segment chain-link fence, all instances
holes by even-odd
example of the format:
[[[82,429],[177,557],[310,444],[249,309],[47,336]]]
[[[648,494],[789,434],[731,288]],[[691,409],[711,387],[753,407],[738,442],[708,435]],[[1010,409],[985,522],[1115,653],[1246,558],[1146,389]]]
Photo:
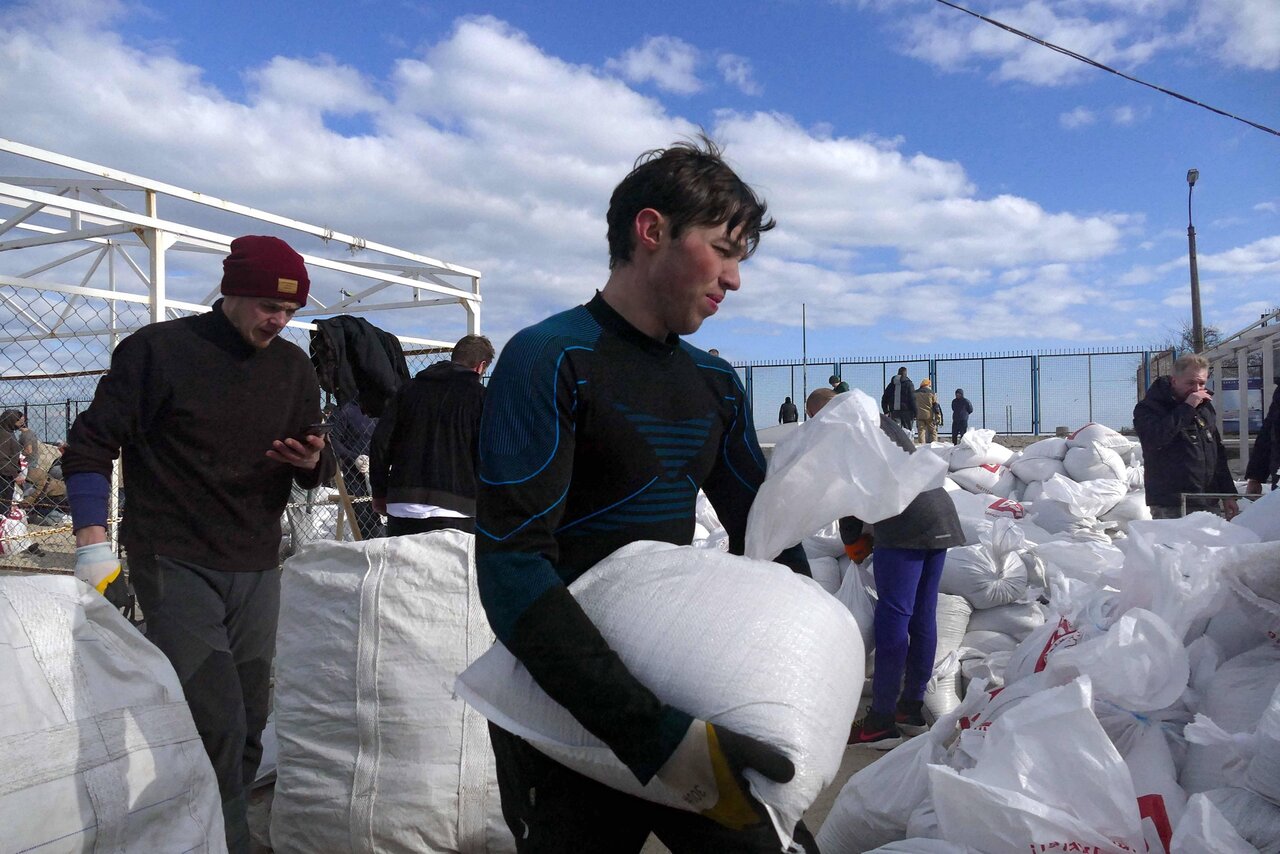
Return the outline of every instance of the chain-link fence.
[[[757,428],[777,424],[779,406],[787,396],[798,404],[803,417],[805,395],[817,388],[827,387],[829,377],[834,375],[880,402],[886,386],[899,367],[906,367],[913,381],[930,378],[946,419],[950,418],[949,402],[960,388],[975,408],[968,425],[1010,434],[1054,433],[1059,426],[1073,429],[1091,421],[1131,432],[1133,409],[1153,378],[1169,371],[1170,353],[1142,350],[1099,350],[1058,353],[1032,353],[888,359],[825,359],[806,363],[782,362],[754,363],[735,366],[745,385]]]
[[[6,326],[25,317],[58,318],[55,335],[11,335],[0,351],[10,368],[0,377],[0,409],[21,412],[30,435],[12,431],[13,438],[35,436],[28,452],[11,460],[12,454],[0,454],[0,486],[13,485],[13,497],[0,532],[0,568],[69,573],[73,565],[75,544],[60,461],[61,448],[77,415],[91,403],[97,384],[110,362],[109,348],[124,336],[124,330],[147,324],[147,306],[138,303],[91,301],[48,291],[6,288],[0,299]],[[383,524],[372,506],[367,473],[369,447],[376,421],[366,417],[353,405],[339,407],[322,392],[326,420],[332,424],[330,440],[339,459],[339,478],[310,491],[295,488],[283,518],[282,560],[306,542],[321,539],[349,540],[383,535]],[[411,375],[447,356],[447,350],[405,350]],[[310,331],[288,326],[281,335],[307,352],[310,345]],[[116,501],[113,526],[123,517],[124,502]],[[120,334],[100,334],[104,330],[121,330]],[[118,468],[113,482],[120,491]],[[171,310],[172,318],[187,313]]]

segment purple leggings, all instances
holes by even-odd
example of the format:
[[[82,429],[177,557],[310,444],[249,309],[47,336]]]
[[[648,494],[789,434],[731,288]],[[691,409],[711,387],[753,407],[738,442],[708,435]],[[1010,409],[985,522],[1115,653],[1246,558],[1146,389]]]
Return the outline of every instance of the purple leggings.
[[[871,709],[878,714],[892,715],[899,697],[912,701],[921,700],[932,673],[937,644],[936,612],[939,586],[946,554],[946,549],[901,549],[876,547],[874,551],[873,567],[878,599],[874,614],[875,651]]]

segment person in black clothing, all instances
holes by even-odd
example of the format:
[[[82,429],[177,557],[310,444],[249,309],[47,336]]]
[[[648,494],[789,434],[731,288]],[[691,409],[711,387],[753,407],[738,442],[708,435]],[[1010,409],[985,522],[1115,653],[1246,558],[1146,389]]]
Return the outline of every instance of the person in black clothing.
[[[893,417],[906,431],[911,431],[916,414],[915,387],[914,382],[908,377],[906,366],[901,366],[887,385],[882,395],[882,412]]]
[[[951,402],[952,418],[952,438],[953,444],[958,444],[959,440],[967,432],[969,415],[973,413],[973,404],[965,397],[963,388],[956,388],[955,396]]]
[[[1276,475],[1280,467],[1280,379],[1277,380],[1271,403],[1249,459],[1245,477],[1247,481],[1246,493],[1250,495],[1261,495],[1263,482],[1270,482],[1273,490],[1276,486]]]
[[[279,599],[278,557],[282,517],[293,483],[311,489],[332,477],[337,465],[323,438],[305,431],[320,420],[320,388],[307,354],[277,335],[308,298],[309,280],[303,259],[279,238],[252,236],[236,238],[224,263],[223,296],[210,312],[148,325],[120,342],[90,404],[75,420],[63,459],[77,545],[75,575],[109,598],[124,585],[120,564],[107,539],[108,492],[114,459],[120,454],[129,498],[119,537],[128,552],[130,576],[146,618],[147,636],[171,661],[219,783],[229,852],[249,851],[245,790],[254,779],[262,753],[260,735],[267,718]]]
[[[25,484],[25,478],[22,473],[22,446],[14,434],[23,419],[23,412],[10,409],[0,413],[0,513],[8,512],[10,504],[15,500],[15,487]]]
[[[346,492],[353,499],[352,506],[361,540],[366,540],[383,536],[383,527],[377,511],[370,500],[357,500],[370,496],[369,482],[362,468],[369,458],[371,440],[378,421],[362,412],[357,399],[351,399],[339,406],[327,420],[331,427],[329,440],[338,460]]]
[[[441,361],[421,371],[400,389],[384,411],[373,437],[370,470],[374,509],[387,516],[387,532],[391,537],[449,528],[474,531],[477,444],[485,391],[480,379],[494,358],[494,348],[485,336],[467,335],[456,343],[450,361]]]
[[[1134,410],[1134,428],[1142,444],[1147,502],[1154,519],[1181,517],[1180,493],[1237,493],[1227,463],[1226,452],[1216,425],[1217,416],[1207,389],[1208,363],[1201,355],[1187,354],[1174,361],[1172,375],[1157,378]],[[1217,505],[1217,500],[1188,499],[1187,510],[1207,509]],[[1223,499],[1222,504],[1226,518],[1231,519],[1239,512],[1236,499]]]
[[[778,419],[778,423],[794,423],[798,421],[798,409],[796,405],[788,395],[780,407]]]
[[[526,667],[542,688],[606,745],[642,784],[656,777],[683,797],[694,811],[677,810],[621,794],[557,764],[513,734],[491,725],[503,811],[520,852],[638,852],[652,831],[674,851],[777,852],[780,841],[743,782],[746,767],[782,782],[791,778],[794,766],[778,749],[665,704],[631,674],[567,590],[567,585],[619,547],[643,539],[687,545],[693,540],[696,494],[704,489],[729,534],[731,552],[743,552],[746,518],[765,471],[744,390],[730,364],[685,342],[739,285],[739,264],[754,250],[760,233],[772,227],[763,203],[724,163],[713,144],[680,143],[644,156],[614,192],[607,212],[611,276],[592,300],[521,331],[509,342],[491,378],[482,421],[475,561],[481,598],[496,636]],[[809,571],[803,552],[795,545],[778,558],[799,572]],[[795,831],[810,852],[817,849],[803,824]]]

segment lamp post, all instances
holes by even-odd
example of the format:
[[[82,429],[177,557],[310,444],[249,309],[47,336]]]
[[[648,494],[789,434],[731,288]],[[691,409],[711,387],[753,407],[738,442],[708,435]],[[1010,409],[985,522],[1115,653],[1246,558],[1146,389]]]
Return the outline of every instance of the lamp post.
[[[1198,170],[1190,169],[1187,174],[1188,192],[1188,231],[1191,298],[1193,348],[1196,353],[1204,352],[1204,336],[1200,301],[1195,232],[1192,222],[1192,209],[1191,204],[1193,188],[1199,176]]]

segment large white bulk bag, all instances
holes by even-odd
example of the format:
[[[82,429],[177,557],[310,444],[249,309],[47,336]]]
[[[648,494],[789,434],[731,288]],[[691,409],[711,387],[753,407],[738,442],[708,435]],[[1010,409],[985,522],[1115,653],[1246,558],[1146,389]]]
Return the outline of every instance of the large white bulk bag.
[[[473,535],[452,530],[350,543],[312,543],[285,564],[277,641],[275,711],[279,756],[271,826],[272,845],[277,852],[514,852],[514,843],[502,818],[487,725],[484,718],[452,695],[452,680],[494,642],[475,585]]]
[[[0,724],[0,844],[6,852],[227,852],[218,786],[177,677],[167,658],[95,591],[72,577],[0,575],[0,679],[5,696]]]
[[[1221,665],[1212,677],[1200,712],[1228,734],[1253,733],[1280,683],[1280,647],[1268,643],[1233,658]],[[1192,743],[1189,748],[1179,781],[1189,793],[1203,792],[1219,788],[1228,784],[1225,766],[1231,755],[1218,746]]]
[[[1068,450],[1063,462],[1067,475],[1078,482],[1082,482],[1103,479],[1116,479],[1124,482],[1127,488],[1127,470],[1122,458],[1114,451],[1096,443],[1085,447],[1074,447]]]
[[[1003,553],[998,561],[986,545],[977,545],[950,549],[947,554],[940,586],[940,592],[964,597],[976,608],[989,608],[1014,602],[1026,596],[1028,588],[1027,569],[1020,556],[1013,552]]]
[[[846,607],[812,581],[776,563],[653,542],[636,542],[613,553],[569,585],[570,592],[629,670],[663,702],[707,721],[765,741],[784,752],[795,764],[795,778],[783,785],[748,771],[753,794],[776,813],[774,825],[786,844],[805,810],[837,774],[863,686],[864,652],[858,628]],[[499,644],[463,673],[455,686],[461,695],[497,725],[525,739],[556,761],[617,790],[676,808],[688,808],[677,794],[656,777],[643,787],[607,747],[545,693],[506,648]]]

